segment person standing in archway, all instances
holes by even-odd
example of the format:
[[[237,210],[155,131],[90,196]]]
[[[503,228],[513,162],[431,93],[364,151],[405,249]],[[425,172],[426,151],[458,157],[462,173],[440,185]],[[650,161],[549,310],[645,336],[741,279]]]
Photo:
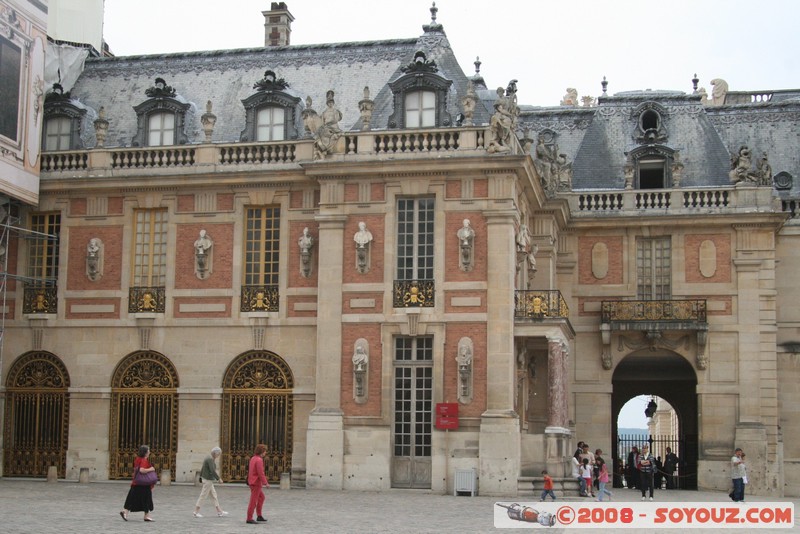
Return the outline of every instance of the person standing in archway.
[[[639,486],[639,474],[637,468],[639,453],[638,446],[632,446],[627,458],[627,462],[625,467],[626,471],[626,484],[629,489],[637,489]]]
[[[649,489],[649,500],[653,501],[654,495],[654,478],[655,460],[652,454],[650,454],[649,445],[645,444],[642,447],[637,466],[640,476],[640,486],[642,495],[641,500],[645,501],[647,492]]]
[[[677,455],[673,452],[670,447],[666,447],[666,455],[664,461],[664,468],[666,479],[666,489],[675,489],[675,477],[674,473],[677,468],[679,460]]]

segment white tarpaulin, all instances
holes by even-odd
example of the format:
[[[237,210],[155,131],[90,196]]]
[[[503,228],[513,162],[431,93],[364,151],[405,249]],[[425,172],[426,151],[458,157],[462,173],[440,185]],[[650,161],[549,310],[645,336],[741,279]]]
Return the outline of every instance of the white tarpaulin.
[[[83,70],[85,61],[89,54],[87,49],[66,45],[60,45],[48,41],[45,58],[45,70],[44,74],[45,82],[45,91],[49,91],[52,87],[54,83],[60,83],[65,92],[69,91],[74,85],[77,79]]]

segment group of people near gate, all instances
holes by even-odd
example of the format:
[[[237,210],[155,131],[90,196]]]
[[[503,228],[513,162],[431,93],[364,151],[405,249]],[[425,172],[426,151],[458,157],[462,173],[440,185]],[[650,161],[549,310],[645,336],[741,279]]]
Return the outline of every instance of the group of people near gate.
[[[150,452],[149,445],[141,445],[134,461],[134,476],[123,509],[118,513],[124,521],[129,521],[129,512],[144,512],[144,522],[154,522],[151,513],[154,509],[152,491],[158,479],[155,467],[149,462]],[[271,486],[266,476],[264,463],[267,452],[266,446],[258,443],[248,465],[247,483],[250,489],[250,498],[247,510],[246,524],[256,524],[268,521],[263,515],[263,506],[266,498],[262,488]],[[193,512],[194,518],[202,518],[200,511],[202,502],[211,496],[218,518],[230,515],[221,508],[214,485],[222,483],[215,463],[223,451],[218,447],[214,447],[204,461],[200,473],[200,479],[203,486]]]
[[[580,441],[574,454],[572,460],[572,476],[577,479],[580,485],[580,495],[583,497],[593,497],[602,502],[606,496],[610,501],[613,493],[605,487],[609,482],[610,472],[608,465],[602,456],[604,451],[597,449],[592,453],[587,443]]]
[[[626,487],[633,489],[641,489],[644,501],[645,493],[649,490],[652,501],[652,488],[662,489],[665,485],[666,489],[677,489],[676,481],[677,477],[675,473],[679,464],[679,458],[670,447],[666,447],[666,454],[664,460],[659,456],[655,457],[650,453],[648,444],[643,444],[641,449],[637,446],[632,446],[624,468]]]

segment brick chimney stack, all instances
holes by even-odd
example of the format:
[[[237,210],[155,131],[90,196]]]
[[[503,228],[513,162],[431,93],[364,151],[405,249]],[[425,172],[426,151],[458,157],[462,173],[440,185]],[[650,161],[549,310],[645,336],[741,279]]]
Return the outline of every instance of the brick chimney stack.
[[[291,24],[294,18],[289,11],[285,2],[271,2],[271,10],[261,12],[265,18],[265,46],[288,46],[290,42]]]

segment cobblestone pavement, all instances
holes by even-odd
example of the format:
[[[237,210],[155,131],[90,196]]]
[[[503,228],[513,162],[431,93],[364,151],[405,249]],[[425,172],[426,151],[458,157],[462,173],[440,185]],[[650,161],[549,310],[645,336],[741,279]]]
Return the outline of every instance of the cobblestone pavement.
[[[324,491],[268,489],[265,511],[268,522],[260,525],[246,525],[245,518],[249,489],[239,484],[217,486],[220,503],[231,516],[218,518],[211,502],[206,500],[201,511],[203,518],[193,518],[192,512],[200,487],[175,484],[154,489],[154,523],[143,522],[143,513],[131,513],[127,523],[118,515],[128,491],[127,484],[119,482],[96,482],[85,484],[64,481],[49,483],[42,480],[0,479],[0,530],[4,533],[211,533],[218,534],[258,531],[309,533],[431,533],[514,532],[494,528],[494,502],[510,500],[490,497],[449,496],[418,490],[393,490],[380,492]],[[732,504],[724,492],[662,491],[656,493],[656,502],[682,503],[709,502]],[[616,489],[614,503],[639,501],[639,493],[633,490]],[[657,533],[710,533],[724,530],[682,528],[656,530]],[[557,528],[545,529],[549,532],[587,532],[583,530]],[[768,530],[772,532],[800,531],[800,520],[796,519],[794,529]],[[776,499],[783,502],[794,502],[796,510],[800,510],[800,499]],[[560,502],[586,503],[587,499],[572,498]],[[542,529],[537,525],[519,524],[528,529]],[[750,504],[770,499],[753,497]],[[525,497],[516,502],[531,503]],[[746,533],[745,528],[733,531]],[[645,532],[640,528],[633,532]]]

